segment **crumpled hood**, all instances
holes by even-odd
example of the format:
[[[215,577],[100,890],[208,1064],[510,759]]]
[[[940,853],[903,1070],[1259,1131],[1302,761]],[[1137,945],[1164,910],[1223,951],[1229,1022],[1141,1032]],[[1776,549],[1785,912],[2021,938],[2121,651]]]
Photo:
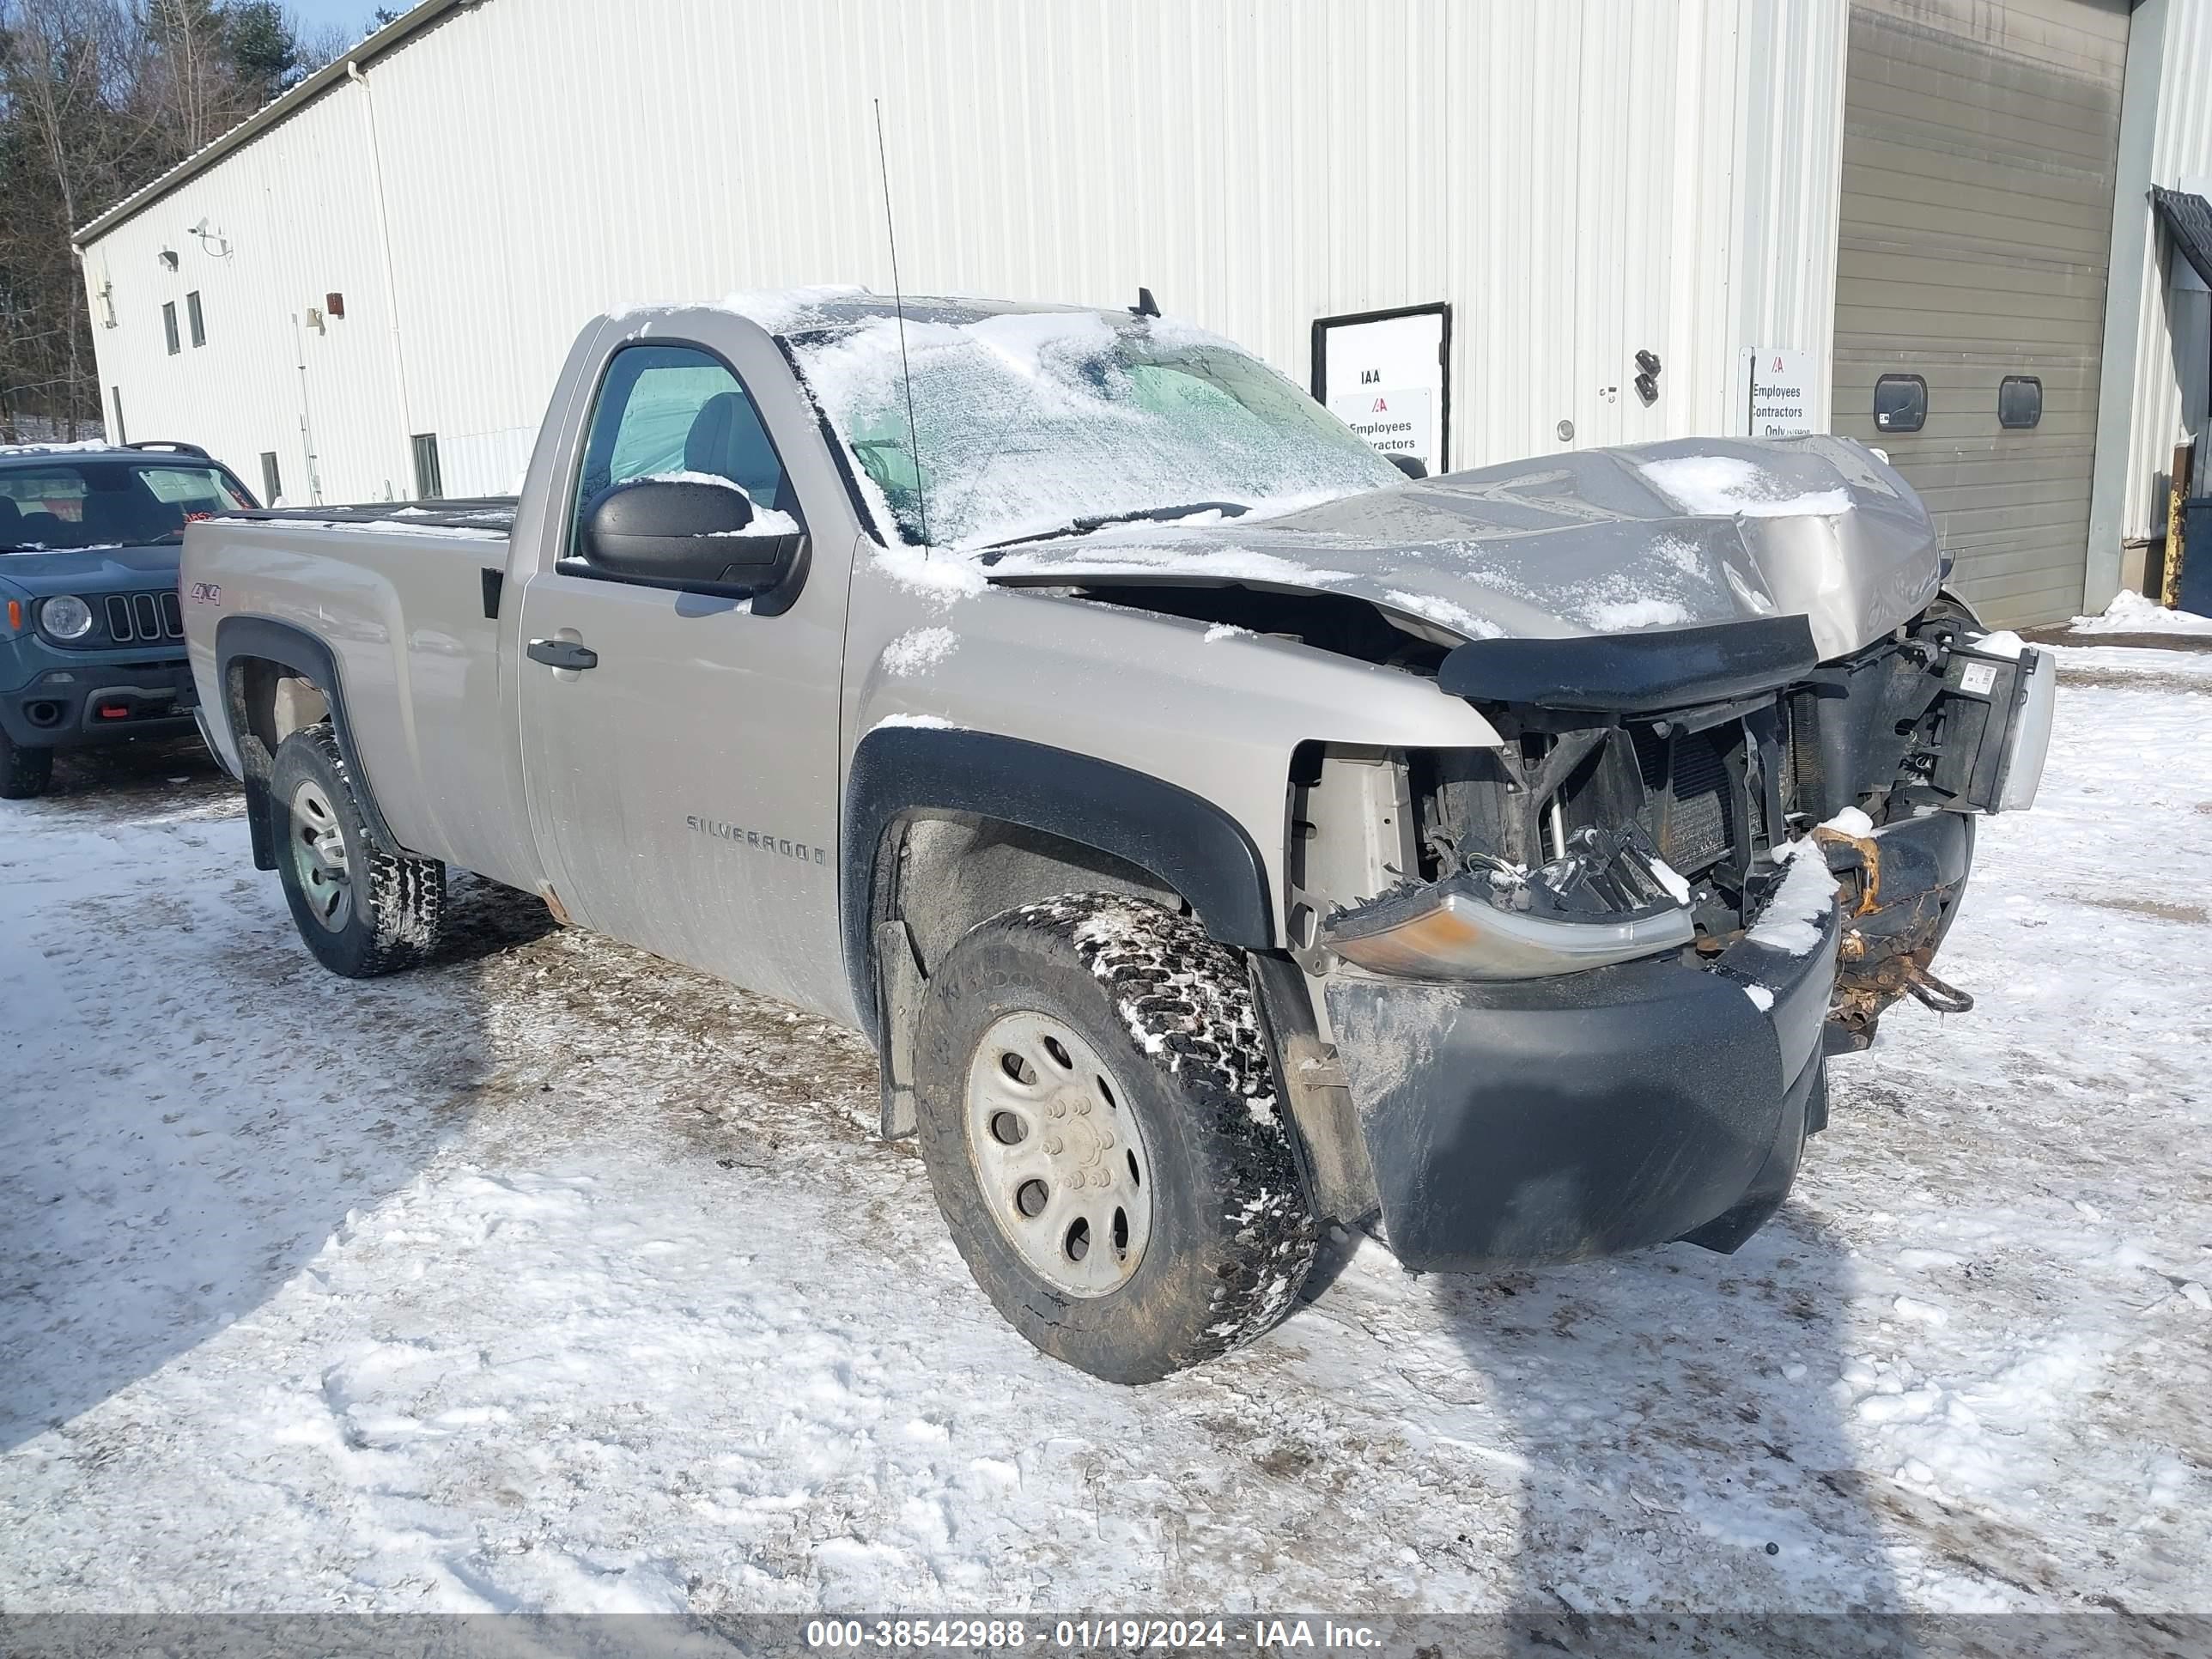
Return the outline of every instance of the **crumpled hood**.
[[[82,595],[120,591],[136,592],[176,584],[181,549],[178,544],[166,544],[146,547],[111,546],[75,550],[0,553],[0,590],[28,599],[67,592]]]
[[[1861,444],[1820,435],[1791,440],[1704,439],[1576,452],[1395,485],[1261,520],[1223,520],[1196,526],[1137,524],[981,556],[994,581],[1224,583],[1352,594],[1456,638],[1557,637],[1686,627],[1802,614],[1824,661],[1850,653],[1911,617],[1935,598],[1940,582],[1937,539],[1925,509],[1905,480]]]

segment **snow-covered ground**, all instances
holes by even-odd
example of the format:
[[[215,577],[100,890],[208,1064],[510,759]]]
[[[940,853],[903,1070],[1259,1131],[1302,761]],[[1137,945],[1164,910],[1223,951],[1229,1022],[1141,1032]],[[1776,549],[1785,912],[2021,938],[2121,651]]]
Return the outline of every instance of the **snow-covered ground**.
[[[1044,1360],[998,1322],[948,1244],[912,1149],[871,1142],[872,1059],[859,1040],[613,944],[547,928],[528,902],[463,880],[468,936],[442,966],[362,987],[324,975],[295,942],[274,878],[252,872],[236,795],[198,760],[123,760],[68,772],[69,793],[0,811],[0,1609],[1471,1608],[2212,1609],[2212,654],[2073,648],[2041,807],[1984,826],[1976,884],[1942,967],[1981,1006],[1948,1019],[1904,1004],[1873,1053],[1837,1065],[1832,1118],[1784,1217],[1732,1259],[1674,1246],[1610,1262],[1481,1279],[1410,1279],[1370,1244],[1328,1292],[1254,1350],[1151,1389],[1117,1390]]]

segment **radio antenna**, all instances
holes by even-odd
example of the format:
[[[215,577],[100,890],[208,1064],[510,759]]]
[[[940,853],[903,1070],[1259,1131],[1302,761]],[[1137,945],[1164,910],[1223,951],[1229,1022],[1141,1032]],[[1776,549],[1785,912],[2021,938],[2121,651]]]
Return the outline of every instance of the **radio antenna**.
[[[931,546],[927,521],[926,480],[920,450],[913,401],[902,287],[897,260],[895,225],[879,97],[872,100],[885,210],[887,240],[890,250],[902,366],[902,377],[908,431],[910,453],[916,470],[916,507],[926,557]]]

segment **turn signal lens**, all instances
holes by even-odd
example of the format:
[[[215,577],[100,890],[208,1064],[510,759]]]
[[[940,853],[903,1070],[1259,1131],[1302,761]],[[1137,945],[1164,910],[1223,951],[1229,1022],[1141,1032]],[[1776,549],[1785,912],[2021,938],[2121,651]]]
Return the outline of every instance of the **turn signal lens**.
[[[1462,878],[1335,918],[1322,934],[1322,943],[1346,959],[1374,973],[1399,976],[1489,981],[1541,978],[1621,963],[1689,945],[1694,937],[1693,920],[1686,908],[1660,904],[1641,915],[1615,918],[1568,919],[1499,908],[1479,890],[1477,884]]]
[[[11,632],[21,631],[22,625],[22,605],[20,600],[11,599],[7,602],[7,613],[9,628]]]

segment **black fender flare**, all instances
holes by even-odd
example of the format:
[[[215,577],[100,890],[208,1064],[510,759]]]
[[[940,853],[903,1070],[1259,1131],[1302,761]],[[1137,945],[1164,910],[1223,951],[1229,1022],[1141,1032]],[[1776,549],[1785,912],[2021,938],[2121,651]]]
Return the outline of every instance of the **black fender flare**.
[[[1267,950],[1275,943],[1266,863],[1243,827],[1220,806],[1179,786],[1116,763],[1020,738],[974,730],[899,725],[877,726],[856,746],[848,779],[842,825],[840,902],[842,945],[854,1002],[873,1038],[882,1038],[871,933],[878,884],[878,860],[890,827],[909,812],[933,811],[973,814],[1020,825],[1104,852],[1150,872],[1184,897],[1214,939],[1249,950]]]
[[[308,680],[322,693],[328,705],[334,736],[369,833],[384,851],[399,856],[412,856],[392,834],[378,805],[353,738],[337,659],[326,643],[298,625],[265,617],[233,614],[217,623],[215,641],[218,685],[223,693],[221,710],[246,770],[257,866],[274,868],[273,850],[262,846],[268,831],[256,794],[266,793],[265,770],[258,779],[247,756],[247,743],[255,734],[240,727],[232,672],[234,663],[243,658],[267,661]],[[266,850],[270,862],[261,861]]]

